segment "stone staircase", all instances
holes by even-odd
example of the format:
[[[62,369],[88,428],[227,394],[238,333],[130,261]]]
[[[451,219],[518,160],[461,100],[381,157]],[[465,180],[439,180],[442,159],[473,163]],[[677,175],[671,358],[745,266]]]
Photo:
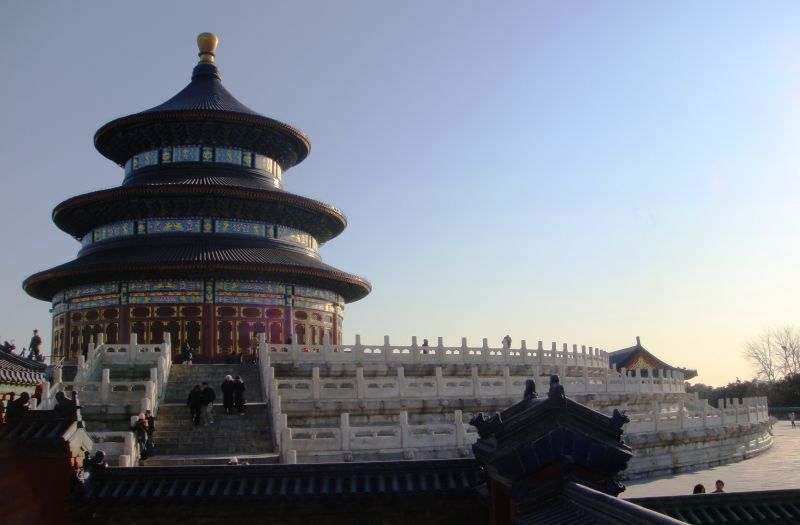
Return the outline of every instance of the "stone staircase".
[[[188,464],[224,464],[233,456],[250,463],[273,463],[278,461],[278,455],[274,453],[270,415],[267,405],[263,398],[260,376],[257,367],[253,365],[174,365],[171,370],[164,401],[159,406],[154,437],[155,455],[144,462],[146,466]],[[186,401],[191,388],[207,381],[217,395],[214,411],[215,423],[207,426],[194,426]],[[243,415],[236,413],[226,415],[222,406],[221,384],[227,374],[241,376],[247,388],[245,395],[247,401],[246,410]]]

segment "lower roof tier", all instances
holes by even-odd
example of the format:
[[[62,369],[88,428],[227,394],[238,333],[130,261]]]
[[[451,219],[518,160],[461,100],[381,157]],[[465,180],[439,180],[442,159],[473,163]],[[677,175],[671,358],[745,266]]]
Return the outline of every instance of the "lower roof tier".
[[[305,231],[323,243],[340,234],[346,226],[348,220],[340,210],[322,202],[281,191],[225,186],[159,185],[121,187],[79,195],[57,205],[53,212],[53,220],[60,229],[79,238],[95,227],[114,222],[147,217],[209,216],[234,219],[267,220]]]
[[[300,252],[272,247],[228,246],[196,240],[182,240],[160,245],[129,246],[124,249],[99,251],[87,254],[67,263],[32,275],[24,281],[23,287],[28,294],[36,298],[49,301],[60,291],[71,286],[123,279],[138,279],[176,277],[187,278],[221,278],[256,279],[314,286],[332,291],[342,296],[346,302],[353,302],[366,296],[371,290],[371,284],[363,278],[343,272],[309,255]]]

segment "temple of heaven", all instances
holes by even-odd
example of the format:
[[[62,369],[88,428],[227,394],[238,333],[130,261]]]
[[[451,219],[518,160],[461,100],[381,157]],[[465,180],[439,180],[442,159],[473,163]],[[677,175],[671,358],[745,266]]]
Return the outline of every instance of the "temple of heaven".
[[[93,137],[98,152],[125,169],[122,186],[72,197],[54,207],[54,224],[80,241],[81,247],[76,259],[30,276],[22,283],[27,294],[52,303],[52,357],[74,359],[102,332],[107,343],[127,343],[132,332],[140,343],[158,344],[168,332],[175,349],[186,342],[209,361],[252,352],[260,332],[272,343],[340,344],[344,304],[363,298],[372,290],[368,281],[323,263],[317,248],[343,231],[347,224],[344,214],[334,206],[283,191],[282,174],[305,159],[311,146],[303,132],[253,111],[234,98],[223,86],[215,58],[217,36],[205,32],[198,37],[199,59],[187,87],[159,106],[108,122]]]

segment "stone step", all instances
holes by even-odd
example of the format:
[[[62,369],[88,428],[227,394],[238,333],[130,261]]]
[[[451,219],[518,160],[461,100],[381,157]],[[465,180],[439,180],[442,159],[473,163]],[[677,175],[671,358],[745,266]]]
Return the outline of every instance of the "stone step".
[[[220,454],[198,455],[156,455],[142,462],[143,466],[147,467],[158,466],[202,465],[227,465],[232,457],[236,457],[240,464],[273,464],[280,463],[280,458],[278,454],[274,453],[265,453],[261,454],[242,454],[238,455]]]

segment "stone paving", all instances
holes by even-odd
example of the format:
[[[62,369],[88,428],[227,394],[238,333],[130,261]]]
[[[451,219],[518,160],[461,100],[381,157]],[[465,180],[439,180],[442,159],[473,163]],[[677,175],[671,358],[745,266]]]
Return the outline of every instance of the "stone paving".
[[[703,484],[709,492],[714,490],[714,484],[717,479],[725,481],[725,492],[740,492],[744,491],[800,488],[800,423],[796,429],[792,429],[788,421],[781,421],[773,426],[774,442],[773,447],[766,453],[744,461],[704,470],[648,480],[638,480],[634,482],[624,482],[627,488],[620,496],[626,498],[691,494],[694,484]]]

